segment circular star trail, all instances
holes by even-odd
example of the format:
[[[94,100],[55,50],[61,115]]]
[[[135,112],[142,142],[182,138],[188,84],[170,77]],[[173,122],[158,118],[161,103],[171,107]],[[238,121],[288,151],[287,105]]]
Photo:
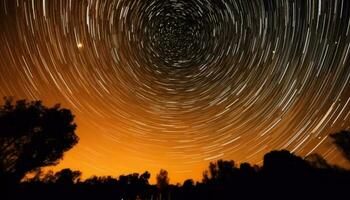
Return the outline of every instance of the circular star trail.
[[[333,132],[350,128],[350,2],[345,0],[291,1],[199,0],[88,0],[20,0],[2,0],[0,4],[0,95],[19,98],[40,99],[49,104],[60,102],[75,113],[81,140],[78,146],[66,155],[62,165],[75,167],[88,174],[118,174],[137,171],[150,170],[153,174],[160,168],[168,169],[174,182],[189,177],[199,178],[209,162],[219,159],[232,159],[238,162],[259,163],[266,152],[275,149],[286,149],[303,156],[318,152],[331,161],[338,162],[339,156],[327,136]]]

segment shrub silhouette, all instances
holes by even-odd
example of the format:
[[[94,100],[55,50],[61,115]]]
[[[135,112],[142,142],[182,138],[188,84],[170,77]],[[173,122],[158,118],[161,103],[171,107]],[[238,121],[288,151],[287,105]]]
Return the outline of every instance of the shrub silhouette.
[[[157,186],[159,193],[159,197],[160,199],[164,199],[167,196],[169,187],[169,181],[168,172],[166,170],[162,169],[161,169],[159,173],[159,174],[156,175]]]
[[[161,190],[166,189],[164,188],[168,187],[169,183],[168,172],[166,170],[162,169],[161,169],[159,173],[159,175],[158,173],[156,177],[157,181],[157,187]]]
[[[311,154],[307,156],[306,155],[305,160],[313,167],[319,169],[330,169],[335,166],[330,165],[323,157],[318,154]]]
[[[147,171],[142,174],[134,173],[126,175],[121,175],[117,178],[110,176],[93,176],[84,181],[80,179],[82,172],[69,169],[63,169],[58,172],[49,171],[44,173],[41,167],[57,164],[65,152],[74,146],[78,141],[75,131],[74,117],[70,111],[62,108],[58,105],[48,108],[39,101],[32,101],[20,100],[15,102],[7,97],[4,105],[0,107],[0,183],[6,187],[0,187],[0,199],[151,199],[157,200],[166,199],[201,199],[205,200],[228,199],[263,199],[284,198],[286,194],[292,199],[325,199],[339,199],[348,196],[348,189],[350,185],[350,171],[329,163],[318,154],[313,154],[303,158],[285,150],[276,150],[265,154],[262,166],[252,165],[248,163],[242,163],[238,166],[233,160],[220,160],[210,163],[207,170],[203,174],[202,182],[195,182],[191,179],[184,181],[183,185],[170,185],[168,172],[162,168],[156,176],[157,185],[150,185],[149,180],[151,176]],[[350,132],[345,131],[330,135],[338,148],[342,151],[346,158],[350,160]],[[5,196],[4,189],[10,191],[10,196]],[[28,172],[32,172],[34,176],[25,176]]]
[[[295,175],[304,175],[310,171],[311,167],[309,163],[300,157],[297,156],[293,154],[286,150],[283,150],[279,151],[272,151],[266,154],[265,153],[264,160],[262,170],[267,173],[275,175],[279,178],[282,178],[282,174],[284,176],[292,176],[289,178],[295,178]]]
[[[333,140],[338,149],[340,149],[346,159],[350,162],[350,131],[349,131],[344,130],[339,132],[331,134],[330,136]]]
[[[347,195],[347,189],[350,185],[350,172],[339,167],[330,165],[319,155],[311,155],[304,159],[285,150],[268,152],[264,158],[263,167],[253,166],[247,163],[241,163],[238,168],[231,159],[230,161],[220,160],[210,163],[206,176],[203,181],[195,184],[193,180],[189,179],[184,181],[183,185],[170,185],[167,170],[161,170],[157,176],[157,185],[151,185],[147,182],[151,175],[147,172],[140,175],[137,173],[126,175],[121,175],[118,179],[110,176],[106,176],[100,177],[94,176],[83,181],[79,179],[80,175],[80,171],[73,171],[69,169],[64,169],[55,173],[49,171],[45,175],[38,171],[38,175],[21,183],[21,188],[8,199],[22,199],[26,198],[33,199],[123,199],[179,199],[184,200],[201,199],[205,200],[236,199],[270,199],[286,197],[282,195],[287,195],[291,199],[304,199],[308,198],[313,199],[340,199]]]
[[[203,182],[210,182],[210,181],[214,182],[218,182],[228,184],[232,184],[234,180],[234,176],[236,175],[238,170],[235,166],[235,165],[234,161],[230,160],[231,161],[218,160],[217,162],[213,163],[211,162],[209,165],[209,171],[205,171],[203,175]]]
[[[66,168],[67,169],[63,169],[55,174],[55,183],[63,185],[72,185],[80,180],[81,174],[83,174],[79,171],[74,171],[70,169]]]
[[[15,102],[10,98],[5,98],[5,103],[0,108],[0,172],[1,180],[10,183],[18,183],[24,177],[26,173],[34,171],[41,167],[57,164],[59,160],[63,157],[63,153],[72,148],[78,141],[78,137],[75,133],[76,126],[73,121],[74,117],[69,110],[60,108],[60,105],[56,105],[50,108],[43,105],[41,101],[34,101],[20,100]]]

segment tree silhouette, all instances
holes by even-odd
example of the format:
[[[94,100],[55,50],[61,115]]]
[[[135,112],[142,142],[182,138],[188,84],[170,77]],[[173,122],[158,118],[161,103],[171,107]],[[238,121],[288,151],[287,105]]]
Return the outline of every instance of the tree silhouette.
[[[282,169],[286,169],[291,170],[300,168],[304,168],[305,164],[306,166],[307,164],[302,158],[295,155],[286,150],[275,150],[265,154],[264,159],[263,168],[265,169],[272,170],[276,171]]]
[[[305,159],[309,164],[315,168],[320,169],[330,169],[335,166],[330,165],[323,157],[318,154],[311,154],[307,156],[306,155]]]
[[[343,130],[343,131],[338,132],[330,135],[330,136],[333,140],[333,141],[339,150],[340,149],[343,154],[348,161],[350,161],[350,131]]]
[[[265,154],[262,166],[252,165],[248,163],[242,163],[238,166],[233,160],[220,160],[210,163],[207,171],[203,172],[203,180],[195,184],[192,179],[185,180],[183,185],[170,185],[168,172],[162,168],[156,176],[157,185],[149,185],[150,173],[146,171],[142,174],[134,173],[126,175],[120,175],[118,179],[112,176],[93,176],[84,181],[80,180],[81,172],[68,169],[63,169],[58,172],[49,171],[44,173],[42,167],[55,164],[63,157],[63,153],[71,148],[77,143],[78,139],[74,132],[76,127],[73,121],[74,117],[68,109],[61,109],[59,105],[50,108],[46,107],[39,101],[31,101],[21,100],[14,103],[11,99],[7,98],[4,105],[0,107],[0,184],[5,183],[5,187],[0,187],[0,199],[116,199],[181,199],[185,200],[200,199],[206,200],[221,199],[273,199],[287,194],[291,198],[296,199],[300,198],[305,199],[344,199],[350,185],[350,170],[345,169],[338,166],[329,164],[323,157],[317,154],[312,154],[304,158],[296,155],[286,150],[276,150]],[[338,148],[342,150],[345,156],[350,160],[350,132],[342,131],[331,135]],[[31,171],[29,176],[24,175]]]
[[[32,179],[27,178],[18,185],[16,192],[12,192],[8,199],[110,199],[175,199],[187,200],[198,199],[204,200],[237,199],[275,199],[287,196],[287,198],[296,199],[346,199],[348,189],[350,185],[350,171],[336,166],[330,165],[320,156],[316,154],[311,155],[304,159],[285,150],[278,150],[266,154],[264,158],[264,165],[260,167],[246,163],[241,163],[238,169],[233,161],[219,160],[210,164],[207,173],[207,182],[195,182],[191,179],[184,181],[183,185],[170,185],[167,171],[161,170],[157,176],[157,185],[149,185],[148,180],[151,175],[147,172],[140,175],[137,173],[119,176],[119,179],[109,176],[98,177],[94,176],[84,181],[79,179],[81,173],[78,171],[73,171],[69,169],[64,169],[55,173],[51,171],[44,173],[38,169]],[[0,189],[0,198],[4,199],[2,194]]]
[[[169,184],[168,172],[166,170],[162,169],[161,169],[159,173],[159,175],[158,173],[156,177],[157,183],[157,187],[161,190],[165,189]]]
[[[189,188],[193,188],[194,187],[194,183],[193,179],[188,179],[184,181],[183,186],[184,188],[188,189]]]
[[[146,171],[142,174],[141,174],[139,178],[141,183],[147,185],[149,184],[149,181],[148,181],[151,175],[148,171]]]
[[[66,185],[71,185],[75,183],[80,180],[81,174],[83,174],[79,171],[74,171],[70,169],[66,168],[67,169],[63,169],[60,171],[55,173],[55,181],[57,184]]]
[[[218,160],[217,162],[213,163],[211,162],[209,165],[209,171],[205,171],[203,175],[203,182],[214,181],[224,183],[232,183],[233,179],[233,177],[237,171],[237,168],[235,168],[235,164],[233,160],[228,161],[222,160]]]
[[[34,101],[20,100],[15,102],[10,98],[5,98],[5,103],[0,108],[0,172],[1,180],[14,183],[18,183],[27,173],[36,170],[41,167],[57,164],[59,160],[63,157],[63,153],[72,148],[78,141],[78,137],[75,133],[76,126],[73,121],[74,117],[70,110],[60,108],[60,105],[56,105],[50,108],[43,105],[41,101]]]
[[[168,172],[166,170],[162,169],[161,169],[159,173],[159,174],[156,175],[157,185],[157,187],[159,191],[159,195],[160,195],[159,199],[162,199],[162,196],[166,196],[167,190],[169,186],[169,181]]]
[[[89,186],[97,187],[103,185],[106,187],[115,186],[119,183],[118,182],[117,179],[112,177],[113,176],[104,176],[100,177],[96,176],[92,176],[84,181],[84,185],[85,184]]]
[[[287,178],[290,179],[296,179],[300,176],[308,175],[311,170],[311,166],[307,161],[300,157],[293,154],[286,150],[275,150],[265,154],[263,164],[262,170],[269,176],[273,175],[275,179],[276,178],[281,179]]]

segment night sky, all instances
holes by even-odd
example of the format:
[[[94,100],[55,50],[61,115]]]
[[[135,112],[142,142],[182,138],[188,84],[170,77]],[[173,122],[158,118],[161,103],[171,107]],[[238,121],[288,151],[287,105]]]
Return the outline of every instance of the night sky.
[[[319,153],[332,163],[346,164],[327,135],[350,127],[350,0],[287,0],[66,0],[0,0],[0,96],[13,96],[18,99],[39,99],[49,106],[59,103],[72,110],[76,117],[77,133],[80,138],[79,144],[67,153],[58,168],[67,167],[83,171],[84,178],[93,175],[117,175],[135,172],[151,171],[153,180],[160,168],[168,169],[171,182],[181,182],[186,178],[199,179],[210,161],[221,159],[234,159],[237,163],[246,162],[260,164],[265,153],[275,149],[287,149],[300,156]]]

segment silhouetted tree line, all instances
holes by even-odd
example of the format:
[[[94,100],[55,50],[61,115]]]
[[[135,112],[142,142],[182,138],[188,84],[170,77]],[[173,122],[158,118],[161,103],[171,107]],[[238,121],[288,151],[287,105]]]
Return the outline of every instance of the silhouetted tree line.
[[[168,172],[162,169],[156,176],[157,185],[148,184],[151,174],[147,171],[142,174],[135,173],[127,175],[122,175],[117,178],[110,176],[94,176],[81,181],[81,172],[68,169],[64,169],[58,172],[49,171],[43,172],[42,167],[57,164],[64,154],[78,142],[78,138],[75,132],[76,127],[72,113],[68,110],[56,105],[50,108],[45,106],[39,101],[30,101],[22,100],[14,102],[11,98],[5,98],[5,103],[0,109],[0,199],[131,199],[148,199],[152,200],[169,199],[201,199],[205,200],[214,199],[304,199],[308,198],[315,199],[350,199],[350,171],[338,166],[332,165],[319,155],[313,154],[303,158],[295,155],[286,150],[271,151],[264,156],[262,166],[252,165],[248,163],[237,164],[233,161],[220,160],[210,163],[208,169],[204,172],[202,182],[195,182],[191,179],[185,180],[183,184],[173,185],[169,184]],[[350,131],[342,131],[330,135],[336,145],[346,158],[350,161]]]

